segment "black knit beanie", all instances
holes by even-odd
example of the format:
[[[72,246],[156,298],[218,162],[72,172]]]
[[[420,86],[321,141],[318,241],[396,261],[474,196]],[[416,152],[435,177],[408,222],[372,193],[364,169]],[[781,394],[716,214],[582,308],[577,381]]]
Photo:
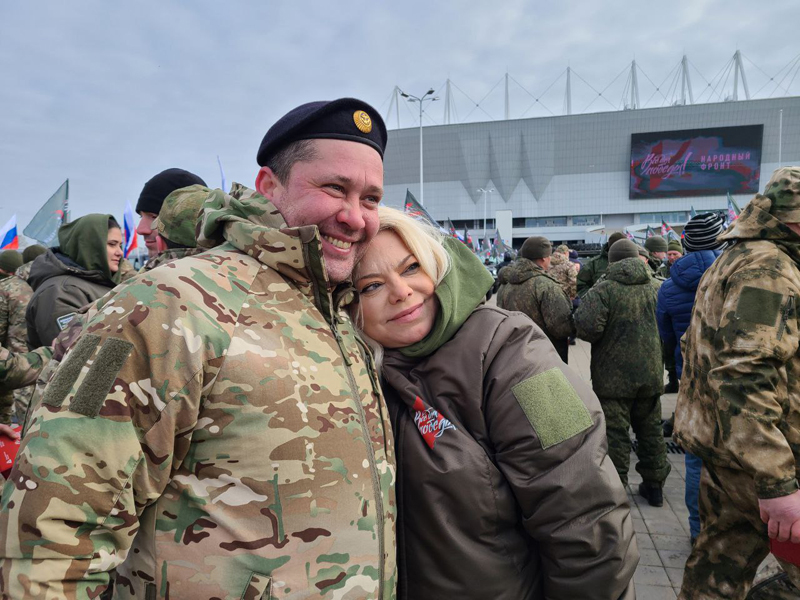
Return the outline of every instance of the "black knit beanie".
[[[723,250],[726,246],[725,242],[717,242],[716,238],[725,231],[725,220],[720,214],[708,212],[696,215],[685,225],[683,233],[683,244],[688,252],[695,252],[703,250]]]
[[[163,171],[153,177],[144,185],[136,205],[136,211],[140,216],[142,212],[159,213],[164,200],[170,193],[178,189],[197,184],[206,186],[205,182],[198,176],[182,169],[172,168]]]

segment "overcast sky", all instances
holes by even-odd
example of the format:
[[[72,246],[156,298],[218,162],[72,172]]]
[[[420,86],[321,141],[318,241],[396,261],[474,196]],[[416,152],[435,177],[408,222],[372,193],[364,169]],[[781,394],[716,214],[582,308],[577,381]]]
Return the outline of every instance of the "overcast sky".
[[[504,117],[504,72],[510,73],[511,118],[564,114],[565,67],[572,67],[573,113],[621,109],[630,60],[637,60],[641,103],[652,108],[674,100],[670,74],[686,52],[696,100],[719,99],[733,92],[732,72],[724,83],[724,68],[737,48],[741,50],[751,94],[758,98],[800,94],[798,68],[784,69],[800,52],[796,21],[798,0],[744,1],[673,0],[668,3],[593,0],[472,2],[407,0],[402,2],[336,1],[138,1],[134,2],[1,0],[0,9],[0,182],[4,187],[0,202],[0,226],[16,212],[21,231],[42,203],[69,177],[72,217],[92,212],[110,212],[121,218],[126,199],[134,205],[144,182],[162,169],[179,166],[201,175],[213,188],[221,185],[216,156],[220,156],[227,179],[253,186],[256,149],[267,128],[285,112],[302,102],[353,95],[370,102],[386,117],[395,84],[417,96],[433,86],[443,98],[426,109],[425,125],[443,122],[445,80],[453,81],[454,122],[500,119]],[[416,105],[400,105],[401,127],[419,126]],[[789,93],[769,81],[775,74]],[[394,112],[387,120],[390,129],[397,126]]]

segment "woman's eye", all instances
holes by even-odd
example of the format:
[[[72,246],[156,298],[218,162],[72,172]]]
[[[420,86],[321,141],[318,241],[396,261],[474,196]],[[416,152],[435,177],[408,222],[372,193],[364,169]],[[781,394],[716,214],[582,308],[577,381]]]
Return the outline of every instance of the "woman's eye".
[[[377,290],[380,285],[379,283],[371,283],[361,289],[360,293],[362,294],[371,292]]]
[[[420,267],[420,265],[418,262],[414,262],[407,267],[404,273],[414,273],[418,271]]]

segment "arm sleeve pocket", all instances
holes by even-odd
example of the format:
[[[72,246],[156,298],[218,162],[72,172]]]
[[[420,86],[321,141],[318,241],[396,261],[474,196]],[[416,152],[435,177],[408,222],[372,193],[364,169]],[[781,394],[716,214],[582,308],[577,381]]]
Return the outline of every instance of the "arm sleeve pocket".
[[[784,298],[782,294],[768,290],[749,286],[744,286],[739,296],[736,308],[735,315],[738,319],[753,323],[772,327],[776,326]]]
[[[588,410],[576,391],[559,368],[555,367],[531,377],[515,385],[511,390],[538,437],[544,449],[558,444],[592,427],[592,421]]]

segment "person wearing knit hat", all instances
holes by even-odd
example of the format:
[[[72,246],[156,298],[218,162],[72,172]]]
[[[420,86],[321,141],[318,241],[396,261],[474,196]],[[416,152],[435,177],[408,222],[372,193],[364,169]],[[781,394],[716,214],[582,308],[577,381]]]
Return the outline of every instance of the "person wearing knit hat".
[[[629,430],[632,426],[638,442],[636,470],[643,476],[638,491],[653,506],[663,506],[663,484],[670,471],[662,429],[660,397],[664,390],[662,353],[655,316],[656,302],[660,281],[655,278],[641,253],[648,251],[628,239],[620,239],[612,244],[608,251],[609,265],[604,277],[585,294],[574,315],[577,336],[591,343],[591,383],[606,416],[607,434],[610,456],[624,485],[628,483],[631,443]]]
[[[621,232],[615,232],[609,237],[607,242],[602,248],[601,253],[593,258],[587,263],[583,265],[577,275],[577,292],[579,297],[583,295],[598,281],[608,267],[608,251],[611,245],[621,239],[627,239],[626,235]]]
[[[22,253],[23,263],[26,264],[32,262],[36,258],[42,254],[46,253],[46,248],[42,245],[38,244],[34,244],[24,248]]]
[[[683,245],[688,253],[704,250],[724,250],[726,243],[716,239],[725,231],[725,219],[718,213],[709,212],[698,214],[691,218],[684,227],[683,236]]]
[[[157,174],[146,182],[139,196],[135,210],[140,217],[140,221],[136,229],[136,233],[144,238],[146,247],[150,256],[155,256],[158,252],[155,240],[155,233],[151,223],[158,215],[165,198],[175,190],[193,185],[201,185],[205,187],[206,183],[198,176],[185,170],[177,168],[169,168]]]
[[[776,169],[762,193],[755,195],[731,224],[715,241],[730,244],[705,272],[699,284],[688,329],[681,340],[684,362],[675,418],[675,438],[684,449],[703,459],[698,503],[705,508],[700,514],[700,532],[686,565],[680,598],[743,598],[751,586],[759,564],[770,552],[771,540],[795,539],[800,527],[799,459],[796,449],[800,434],[800,377],[800,328],[798,324],[798,300],[800,296],[800,166]],[[778,556],[778,561],[794,587],[800,589],[800,568]],[[675,264],[675,270],[695,254],[694,250]],[[719,548],[725,548],[725,566],[720,566]]]
[[[564,362],[568,362],[569,337],[573,331],[571,314],[572,310],[571,302],[558,281],[548,273],[551,262],[552,244],[546,237],[534,236],[527,239],[522,246],[518,259],[501,271],[498,279],[500,284],[497,295],[497,306],[506,310],[523,312],[529,316],[546,334]]]
[[[25,280],[14,274],[23,264],[23,256],[15,250],[0,251],[0,345],[14,353],[23,353],[28,351],[28,342],[26,313],[33,291]],[[10,392],[0,392],[0,423],[10,424],[14,415],[20,423],[24,417],[31,388],[24,388]]]

